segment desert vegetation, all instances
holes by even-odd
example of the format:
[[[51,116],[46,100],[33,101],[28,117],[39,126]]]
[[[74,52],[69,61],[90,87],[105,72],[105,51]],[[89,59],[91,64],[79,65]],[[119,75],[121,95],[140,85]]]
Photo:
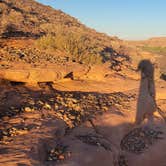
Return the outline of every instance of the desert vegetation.
[[[155,54],[166,55],[166,47],[161,47],[147,46],[142,46],[141,48],[144,50]]]
[[[95,45],[87,36],[82,33],[67,32],[63,30],[59,30],[54,34],[50,33],[45,36],[42,37],[36,41],[36,43],[41,49],[55,51],[59,50],[64,53],[65,56],[69,57],[70,60],[80,63],[91,64],[100,64],[103,62],[103,58],[100,54],[100,51]]]

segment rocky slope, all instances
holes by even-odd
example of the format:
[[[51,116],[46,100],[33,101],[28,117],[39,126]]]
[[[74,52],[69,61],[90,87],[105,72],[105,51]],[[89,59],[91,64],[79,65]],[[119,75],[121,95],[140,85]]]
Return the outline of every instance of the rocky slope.
[[[65,14],[61,11],[57,11],[50,7],[40,4],[35,1],[31,0],[26,1],[24,0],[17,1],[17,0],[2,0],[0,1],[1,21],[1,25],[0,23],[1,31],[1,35],[5,37],[19,37],[23,36],[28,37],[36,37],[42,35],[43,33],[47,33],[41,28],[46,24],[50,24],[48,23],[55,24],[63,24],[69,26],[73,26],[77,27],[82,26],[77,20]]]
[[[0,40],[1,47],[0,51],[1,55],[1,60],[6,61],[21,61],[29,63],[41,63],[46,61],[52,63],[57,63],[57,61],[73,61],[79,63],[86,63],[90,64],[99,63],[109,62],[112,69],[119,71],[123,66],[127,66],[129,64],[130,58],[125,52],[125,47],[122,41],[116,38],[112,38],[104,34],[96,32],[96,31],[87,27],[74,18],[60,11],[44,5],[40,4],[35,1],[31,0],[26,1],[24,0],[16,1],[18,0],[0,0],[0,14],[1,18],[0,22],[0,26],[1,42]],[[12,46],[8,39],[16,43],[21,43]],[[56,42],[62,40],[62,42],[55,45]],[[23,44],[27,42],[29,38],[29,44]],[[69,42],[65,44],[66,40]],[[53,36],[50,39],[50,35]],[[57,38],[59,34],[60,38]],[[24,37],[26,40],[23,40]]]
[[[74,18],[52,8],[38,3],[32,0],[0,0],[0,32],[1,36],[0,41],[0,166],[90,166],[157,166],[165,166],[166,130],[165,124],[166,116],[166,86],[165,81],[156,77],[155,81],[156,99],[157,105],[161,111],[155,110],[152,122],[148,117],[139,125],[134,124],[138,105],[139,91],[140,78],[139,73],[135,71],[140,60],[145,59],[149,59],[154,63],[161,64],[156,61],[157,57],[150,52],[141,49],[136,45],[99,33],[94,30],[88,28]],[[94,61],[97,59],[101,60],[99,64]],[[148,87],[144,87],[144,91]],[[61,42],[56,42],[60,39]]]
[[[156,113],[154,117],[154,122],[149,124],[145,120],[143,124],[136,126],[133,124],[136,112],[136,104],[138,97],[138,89],[139,81],[111,77],[105,82],[72,81],[55,83],[55,85],[43,83],[39,85],[41,87],[30,87],[20,84],[8,84],[5,82],[1,83],[0,92],[0,125],[0,147],[0,165],[15,166],[22,165],[35,166],[55,165],[86,166],[90,165],[94,166],[103,164],[105,166],[113,165],[124,166],[131,166],[136,162],[137,166],[150,164],[155,166],[157,164],[161,166],[165,160],[164,154],[160,155],[156,155],[160,150],[165,148],[165,123],[163,117]],[[166,112],[165,108],[166,102],[165,82],[156,82],[157,100],[158,106],[162,109],[165,118]],[[118,87],[116,85],[122,85],[124,82],[124,86]],[[152,155],[155,160],[150,160]],[[130,84],[130,86],[125,85]]]

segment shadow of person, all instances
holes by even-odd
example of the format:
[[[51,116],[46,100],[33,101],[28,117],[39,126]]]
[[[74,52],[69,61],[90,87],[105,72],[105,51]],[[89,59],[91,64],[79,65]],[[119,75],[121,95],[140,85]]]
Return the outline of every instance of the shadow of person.
[[[154,75],[154,67],[150,60],[145,60],[147,59],[140,61],[137,71],[141,71],[141,78],[140,83],[139,94],[137,104],[137,109],[135,122],[137,125],[141,124],[142,121],[146,118],[147,118],[149,122],[152,121],[153,121],[153,114],[156,110],[156,99],[155,101],[156,94],[155,90]]]

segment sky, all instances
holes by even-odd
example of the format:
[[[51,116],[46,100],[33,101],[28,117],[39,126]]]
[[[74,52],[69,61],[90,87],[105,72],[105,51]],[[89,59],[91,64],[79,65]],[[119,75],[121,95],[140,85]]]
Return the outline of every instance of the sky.
[[[131,40],[142,40],[147,39],[153,37],[166,36],[166,0],[37,0],[44,4],[49,5],[56,9],[59,9],[72,16],[80,20],[81,22],[89,27],[96,29],[97,31],[106,33],[111,36],[116,36],[122,39]]]

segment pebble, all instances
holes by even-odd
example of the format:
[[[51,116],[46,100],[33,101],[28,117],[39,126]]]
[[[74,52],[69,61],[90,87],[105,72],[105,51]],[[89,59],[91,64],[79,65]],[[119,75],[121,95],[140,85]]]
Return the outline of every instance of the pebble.
[[[24,110],[26,112],[34,112],[34,109],[32,109],[29,107],[25,107]]]
[[[57,158],[60,160],[64,160],[65,158],[65,156],[64,155],[61,155]]]
[[[9,116],[5,116],[1,118],[3,119],[1,120],[6,121],[10,119],[10,117]]]
[[[43,107],[44,109],[51,110],[52,109],[50,105],[46,103],[45,104]]]
[[[37,104],[41,105],[45,105],[44,104],[43,102],[39,100],[38,102],[37,100]]]
[[[58,161],[56,162],[60,161],[65,160],[66,157],[70,157],[68,154],[70,153],[67,151],[67,147],[62,145],[57,145],[57,146],[49,151],[48,154],[47,160],[50,161]]]

